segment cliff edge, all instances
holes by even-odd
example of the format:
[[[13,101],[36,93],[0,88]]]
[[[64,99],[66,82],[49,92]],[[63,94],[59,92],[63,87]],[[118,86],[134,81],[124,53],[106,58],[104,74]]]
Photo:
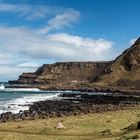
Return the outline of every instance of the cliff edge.
[[[36,72],[32,73],[24,73],[20,75],[18,80],[14,81],[9,81],[9,83],[14,84],[26,84],[37,85],[41,85],[47,89],[52,87],[58,89],[79,89],[83,88],[88,89],[88,88],[92,89],[99,88],[105,89],[110,88],[121,89],[140,90],[140,39],[139,37],[135,42],[130,48],[126,50],[119,56],[113,61],[103,62],[59,62],[52,64],[45,64],[39,68]]]
[[[77,83],[90,82],[91,80],[91,78],[95,78],[99,76],[102,71],[109,66],[112,62],[111,61],[109,62],[59,62],[52,64],[45,64],[39,68],[38,69],[36,72],[32,73],[24,73],[21,75],[20,75],[18,80],[14,81],[9,81],[9,83],[14,84],[44,84],[48,85],[55,84],[59,84],[68,83],[66,84],[74,83],[72,84]]]
[[[128,49],[124,51],[121,55],[116,58],[111,65],[107,68],[110,72],[111,73],[102,74],[97,77],[96,82],[95,80],[91,81],[96,83],[96,85],[105,87],[107,86],[127,88],[136,89],[140,89],[140,54],[140,38],[138,38],[134,44]]]

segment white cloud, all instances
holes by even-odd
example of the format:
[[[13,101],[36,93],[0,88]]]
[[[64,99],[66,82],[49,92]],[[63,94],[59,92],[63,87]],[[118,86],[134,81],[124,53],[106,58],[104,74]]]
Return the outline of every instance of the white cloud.
[[[24,68],[24,67],[27,68],[34,68],[39,67],[39,65],[35,63],[30,62],[26,62],[24,63],[18,64],[17,67],[21,68],[19,67]]]
[[[21,19],[24,20],[29,20],[33,22],[35,21],[33,20],[38,20],[43,19],[42,23],[40,25],[41,30],[37,32],[39,32],[44,34],[47,33],[52,30],[57,30],[62,29],[66,27],[70,27],[79,20],[80,16],[80,12],[71,8],[64,8],[52,6],[47,6],[39,5],[35,6],[31,5],[24,5],[16,4],[18,5],[12,4],[6,4],[0,3],[0,12],[3,12],[16,13],[15,18]]]
[[[17,13],[18,17],[22,17],[23,19],[30,20],[37,20],[43,18],[51,18],[48,24],[48,26],[52,26],[50,25],[55,24],[57,23],[54,21],[59,21],[59,22],[63,20],[64,19],[66,19],[67,24],[72,21],[76,20],[78,19],[74,19],[76,16],[76,18],[80,15],[79,11],[77,11],[71,8],[65,8],[52,6],[42,5],[31,5],[21,4],[23,5],[19,4],[8,4],[0,3],[0,12],[4,12]],[[69,18],[69,20],[67,16],[71,16]],[[75,17],[74,16],[75,14]]]
[[[4,27],[0,27],[0,31],[1,49],[5,52],[10,52],[10,54],[14,56],[16,55],[20,55],[20,59],[24,59],[28,57],[31,57],[35,59],[40,59],[44,58],[47,59],[52,59],[56,61],[63,61],[82,60],[96,60],[107,59],[108,57],[108,53],[111,51],[113,43],[104,39],[97,39],[97,40],[90,38],[85,38],[78,36],[71,35],[64,33],[55,34],[47,35],[38,34],[26,28],[16,28]]]
[[[111,54],[113,42],[103,39],[84,38],[84,37],[77,36],[64,33],[51,34],[47,35],[39,34],[27,28],[13,27],[6,27],[0,26],[0,60],[0,75],[2,79],[5,75],[5,78],[9,76],[9,79],[16,77],[21,73],[27,71],[31,71],[36,69],[38,65],[42,65],[42,60],[45,64],[48,59],[49,59],[53,61],[93,61],[113,59],[114,54]]]
[[[25,17],[25,19],[31,20],[41,18],[47,17],[49,15],[57,14],[56,11],[57,8],[59,14],[60,11],[59,8],[58,8],[51,6],[44,6],[40,5],[38,6],[24,5],[16,4],[18,5],[12,4],[5,4],[1,3],[0,6],[0,12],[11,12],[19,14],[20,17]],[[52,9],[53,11],[53,12],[51,11]]]
[[[11,11],[15,11],[16,10],[16,6],[15,5],[7,4],[0,4],[0,11],[4,12],[8,11],[6,12]]]
[[[9,12],[16,13],[18,17],[23,19],[30,20],[37,20],[41,18],[46,20],[46,22],[40,25],[45,27],[41,27],[35,31],[25,27],[16,27],[0,26],[0,79],[3,79],[3,77],[10,79],[16,77],[23,72],[35,70],[35,68],[48,60],[55,61],[93,61],[98,60],[107,59],[112,56],[108,55],[112,48],[112,42],[102,39],[85,38],[78,36],[68,34],[64,33],[54,34],[50,34],[50,30],[51,31],[62,29],[66,27],[70,27],[79,20],[80,16],[80,12],[76,10],[72,9],[67,9],[49,6],[36,6],[22,5],[4,4],[0,4],[0,12]]]
[[[2,51],[0,51],[0,65],[5,65],[11,63],[10,55],[9,54]]]
[[[47,33],[51,30],[57,29],[61,29],[65,27],[69,27],[73,25],[72,24],[78,21],[80,17],[80,12],[72,9],[70,9],[68,10],[63,13],[57,15],[53,18],[48,21],[48,23],[47,27],[44,27],[46,28],[40,30],[40,33],[44,33],[43,34]]]
[[[6,4],[0,3],[0,14],[4,12],[8,14],[10,13],[14,13],[15,19],[14,24],[19,20],[31,20],[27,22],[29,22],[32,26],[32,22],[34,26],[34,20],[39,20],[43,21],[35,30],[25,27],[26,21],[23,22],[23,27],[0,26],[0,79],[10,79],[18,76],[20,73],[35,70],[38,66],[43,64],[41,63],[48,63],[51,59],[51,62],[58,61],[88,61],[105,60],[113,58],[113,54],[110,55],[112,48],[113,43],[105,39],[96,39],[67,34],[69,33],[57,33],[52,34],[51,31],[59,30],[68,27],[73,27],[73,24],[77,23],[80,18],[80,12],[74,9],[70,8],[64,8],[51,6],[37,5],[36,6],[30,5],[22,5]],[[28,23],[26,25],[30,25]],[[11,23],[6,23],[9,24]]]
[[[97,40],[90,38],[84,38],[77,36],[70,35],[65,33],[58,33],[60,34],[56,34],[50,35],[48,36],[50,41],[56,41],[67,44],[67,45],[74,46],[74,48],[80,51],[82,51],[86,53],[85,51],[90,54],[96,56],[102,55],[107,51],[109,51],[112,47],[113,43],[110,41],[108,41],[104,39],[97,39]]]
[[[12,66],[8,65],[10,66],[4,66],[6,65],[2,66],[4,65],[0,65],[0,80],[3,81],[7,81],[17,79],[20,74],[24,72],[33,72],[37,69],[35,68],[20,68],[13,65]]]

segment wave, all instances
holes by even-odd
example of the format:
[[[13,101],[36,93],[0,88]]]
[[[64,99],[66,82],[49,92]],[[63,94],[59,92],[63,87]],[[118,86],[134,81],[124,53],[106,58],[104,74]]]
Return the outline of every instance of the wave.
[[[42,91],[37,88],[5,88],[5,87],[2,83],[0,86],[0,91],[5,91],[9,92],[12,91],[10,92],[16,91],[18,91],[23,92],[21,91],[26,92],[37,92]]]
[[[0,86],[0,90],[4,90],[5,88],[5,87],[2,83]]]
[[[34,94],[26,96],[19,98],[13,99],[8,101],[4,101],[0,102],[0,114],[4,112],[9,112],[9,111],[13,113],[19,113],[19,111],[24,110],[29,110],[29,105],[33,104],[33,102],[42,101],[46,100],[53,99],[57,98],[57,100],[60,93],[55,93],[57,94]]]
[[[33,92],[37,92],[41,91],[37,88],[5,88],[5,91],[20,91],[27,92],[25,91],[29,92],[29,91]]]

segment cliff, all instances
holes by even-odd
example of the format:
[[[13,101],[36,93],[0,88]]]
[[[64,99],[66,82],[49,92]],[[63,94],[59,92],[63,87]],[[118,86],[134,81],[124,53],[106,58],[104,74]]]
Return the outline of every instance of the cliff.
[[[18,80],[14,81],[10,81],[9,83],[16,84],[23,84],[38,85],[42,85],[42,87],[38,86],[45,89],[54,89],[52,88],[59,89],[91,89],[95,90],[96,88],[98,91],[107,90],[105,89],[110,90],[114,89],[118,90],[123,89],[123,91],[128,90],[140,90],[140,38],[138,38],[134,44],[130,48],[126,50],[119,56],[113,61],[105,62],[62,62],[51,64],[45,64],[39,68],[36,72],[32,73],[24,73],[20,75]]]
[[[138,38],[134,44],[128,49],[124,51],[121,55],[117,57],[114,61],[107,69],[110,70],[110,73],[102,74],[97,77],[96,80],[92,80],[92,82],[96,83],[96,85],[105,87],[109,86],[114,87],[136,89],[140,89],[140,54],[140,38]]]
[[[16,81],[9,81],[9,83],[18,84],[53,84],[60,83],[58,84],[69,83],[78,83],[89,82],[91,77],[94,78],[96,78],[105,68],[109,66],[112,62],[111,61],[109,62],[60,62],[52,64],[45,64],[39,68],[38,69],[36,72],[32,73],[24,73],[21,75],[20,75],[18,80]]]

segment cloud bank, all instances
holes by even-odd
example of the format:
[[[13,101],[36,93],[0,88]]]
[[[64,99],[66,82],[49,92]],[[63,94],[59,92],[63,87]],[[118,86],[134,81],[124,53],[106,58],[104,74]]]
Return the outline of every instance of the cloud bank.
[[[49,59],[55,59],[53,60],[57,61],[86,60],[94,60],[92,61],[98,60],[105,59],[112,48],[113,43],[110,41],[103,39],[97,39],[97,40],[90,38],[85,38],[78,36],[72,35],[65,33],[57,33],[45,35],[39,34],[29,29],[25,28],[5,27],[0,27],[0,33],[1,49],[3,52],[0,57],[9,57],[9,58],[13,56],[19,55],[24,58],[29,57],[36,59],[46,58]],[[7,54],[2,55],[2,54],[7,52]]]
[[[40,6],[22,5],[4,4],[0,4],[0,14],[5,13],[12,13],[16,14],[15,17],[15,25],[10,25],[10,20],[8,26],[6,22],[5,26],[0,24],[0,75],[1,79],[13,79],[17,78],[17,76],[23,72],[34,71],[38,66],[44,64],[42,63],[47,63],[59,61],[92,61],[107,60],[112,59],[113,54],[111,53],[113,48],[113,42],[105,39],[101,38],[96,39],[88,37],[83,37],[79,35],[73,35],[65,31],[66,28],[74,27],[75,24],[78,23],[81,17],[81,13],[75,9],[49,6],[45,6],[39,5]],[[36,22],[41,20],[41,24],[37,27],[31,27],[25,25],[27,20],[32,26]],[[16,23],[21,20],[24,21],[22,26],[17,26]]]

